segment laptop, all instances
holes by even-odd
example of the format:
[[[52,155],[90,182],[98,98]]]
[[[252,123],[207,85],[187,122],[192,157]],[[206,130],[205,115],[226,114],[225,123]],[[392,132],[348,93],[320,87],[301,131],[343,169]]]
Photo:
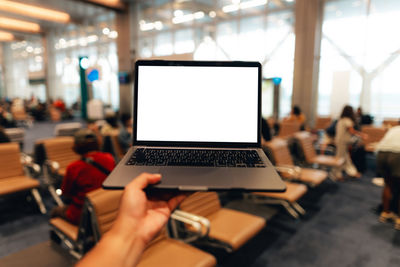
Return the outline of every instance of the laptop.
[[[261,64],[257,62],[176,61],[148,60],[139,60],[135,64],[133,145],[104,182],[103,187],[107,189],[121,189],[133,179],[143,172],[162,174],[161,183],[152,186],[159,189],[170,189],[186,191],[209,191],[228,190],[281,192],[285,191],[285,185],[266,156],[261,147]]]

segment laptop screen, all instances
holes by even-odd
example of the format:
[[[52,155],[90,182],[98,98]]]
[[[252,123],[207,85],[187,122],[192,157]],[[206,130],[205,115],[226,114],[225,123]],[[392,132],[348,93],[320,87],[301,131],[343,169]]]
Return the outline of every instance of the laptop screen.
[[[187,66],[167,65],[163,66],[139,65],[137,70],[136,137],[136,141],[187,142],[195,142],[206,143],[211,142],[234,143],[257,143],[258,133],[259,69],[256,65],[250,66]]]

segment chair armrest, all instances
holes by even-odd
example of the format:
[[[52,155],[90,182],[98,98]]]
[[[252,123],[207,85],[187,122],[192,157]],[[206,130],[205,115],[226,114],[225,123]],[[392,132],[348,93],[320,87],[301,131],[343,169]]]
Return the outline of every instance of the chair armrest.
[[[32,157],[24,153],[21,153],[21,163],[22,163],[24,167],[28,167],[29,168],[35,172],[35,174],[40,174],[41,170],[40,165],[39,165],[35,163],[34,162]]]
[[[54,172],[56,171],[60,168],[60,164],[58,162],[50,160],[46,160],[44,163],[44,165],[46,165],[50,170]]]
[[[295,178],[298,178],[300,175],[302,168],[298,166],[284,165],[278,165],[280,166],[275,166],[275,169],[279,172],[283,172],[287,173],[291,176]]]
[[[175,210],[171,215],[171,219],[185,223],[191,225],[196,231],[196,235],[185,240],[185,242],[190,242],[200,238],[202,238],[208,235],[210,230],[210,223],[208,219],[204,217],[196,215],[183,211],[179,210]],[[175,237],[178,237],[176,236],[177,234],[175,230],[175,232]],[[205,229],[205,231],[202,230]]]

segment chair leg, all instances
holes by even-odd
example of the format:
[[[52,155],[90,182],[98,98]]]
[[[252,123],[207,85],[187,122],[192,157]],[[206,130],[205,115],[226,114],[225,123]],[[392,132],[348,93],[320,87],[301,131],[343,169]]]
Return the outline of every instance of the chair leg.
[[[57,204],[59,206],[63,206],[64,204],[60,197],[59,196],[56,192],[56,191],[53,185],[48,185],[48,190]]]
[[[300,218],[299,217],[299,215],[293,207],[292,209],[292,206],[287,202],[286,201],[282,201],[281,205],[285,208],[290,215],[296,219]]]
[[[31,192],[39,208],[41,213],[44,214],[46,214],[47,211],[45,206],[39,193],[37,189],[36,188],[32,188],[34,189],[31,189]]]
[[[254,195],[251,195],[250,198],[254,203],[271,204],[277,204],[283,206],[290,215],[296,219],[300,218],[299,217],[299,214],[297,213],[295,208],[290,205],[286,200],[280,199],[273,199],[265,198],[260,199],[260,198]]]
[[[306,211],[305,212],[304,208],[301,207],[297,202],[293,202],[292,204],[291,202],[292,207],[299,213],[302,215],[305,215]]]

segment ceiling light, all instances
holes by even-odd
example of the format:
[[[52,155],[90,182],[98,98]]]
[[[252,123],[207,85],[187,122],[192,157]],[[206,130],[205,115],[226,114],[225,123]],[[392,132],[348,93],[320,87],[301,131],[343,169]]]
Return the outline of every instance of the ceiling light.
[[[20,20],[12,19],[4,17],[0,17],[0,28],[4,28],[17,31],[29,32],[33,32],[36,33],[40,32],[40,25],[36,23],[29,22]]]
[[[215,11],[211,11],[210,10],[209,15],[211,18],[215,18],[216,16],[216,12]]]
[[[109,6],[108,7],[121,9],[124,8],[124,4],[119,0],[88,0],[88,2],[90,2],[105,6]]]
[[[222,8],[223,12],[228,13],[237,11],[240,9],[246,9],[259,6],[266,5],[268,1],[269,0],[249,0],[251,1],[242,2],[234,4],[228,5],[227,5]]]
[[[102,32],[104,35],[108,35],[110,33],[110,29],[106,27],[107,28],[103,28]]]
[[[183,16],[184,14],[182,10],[175,10],[174,12],[174,16],[177,17]]]
[[[98,41],[98,36],[96,35],[91,35],[87,37],[87,43],[92,43]]]
[[[161,21],[158,21],[154,22],[154,28],[157,30],[162,30],[163,28],[163,23]]]
[[[260,6],[265,5],[267,4],[267,0],[253,0],[249,1],[243,2],[239,4],[240,8],[240,9],[244,9]]]
[[[200,11],[199,12],[195,12],[194,15],[194,19],[200,19],[204,17],[204,12]]]
[[[118,37],[118,35],[117,31],[111,31],[108,36],[109,38],[114,39]]]
[[[0,42],[7,41],[13,41],[15,38],[13,34],[7,32],[1,31],[0,32]]]
[[[50,9],[21,3],[5,0],[0,0],[0,10],[21,15],[35,18],[39,19],[46,20],[63,23],[68,23],[70,20],[70,15],[67,13]]]
[[[26,46],[26,50],[28,53],[32,53],[34,50],[32,46],[28,46],[27,48]]]
[[[143,31],[149,31],[154,29],[155,28],[154,23],[148,23],[142,22],[144,23],[140,23],[140,30]]]
[[[200,19],[204,17],[204,12],[200,11],[194,13],[183,15],[184,16],[174,17],[172,20],[173,23],[176,24],[192,21],[195,19]]]

